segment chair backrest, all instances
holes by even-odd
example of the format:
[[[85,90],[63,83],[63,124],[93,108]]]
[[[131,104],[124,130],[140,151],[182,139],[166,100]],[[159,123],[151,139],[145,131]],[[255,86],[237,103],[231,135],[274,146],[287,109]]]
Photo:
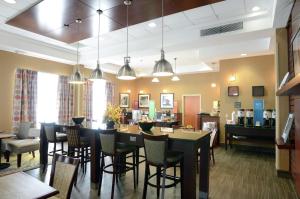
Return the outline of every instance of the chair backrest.
[[[21,122],[19,125],[18,129],[17,138],[20,139],[27,139],[29,134],[29,130],[31,126],[32,123],[30,122]]]
[[[116,136],[117,130],[115,129],[109,129],[105,130],[101,130],[100,133],[100,137],[101,149],[103,153],[110,155],[114,155],[115,153]]]
[[[166,161],[166,157],[168,146],[168,135],[163,135],[155,136],[144,133],[142,133],[144,143],[144,147],[146,160],[149,164],[158,166],[162,166],[164,165]]]
[[[213,129],[212,133],[210,135],[210,147],[213,147],[214,142],[216,137],[217,129]]]
[[[80,139],[80,127],[78,126],[68,126],[67,128],[66,126],[67,134],[66,132],[67,136],[68,146],[71,147],[80,147],[81,144]]]
[[[69,199],[70,197],[75,177],[75,173],[77,172],[79,163],[79,159],[77,159],[57,154],[55,154],[52,163],[52,167],[51,172],[50,181],[49,185],[53,187],[59,191],[59,195],[57,195],[58,198],[63,199]]]
[[[56,140],[56,134],[54,126],[54,124],[44,124],[44,128],[47,140],[49,141],[47,142],[55,142]]]

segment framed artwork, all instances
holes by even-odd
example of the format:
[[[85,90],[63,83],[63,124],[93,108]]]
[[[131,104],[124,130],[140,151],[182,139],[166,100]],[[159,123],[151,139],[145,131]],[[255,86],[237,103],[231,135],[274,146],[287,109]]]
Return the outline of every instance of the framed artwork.
[[[239,87],[237,86],[228,86],[228,96],[239,96]]]
[[[148,108],[149,106],[150,94],[138,94],[138,102],[139,108]]]
[[[264,96],[264,86],[252,86],[252,96]]]
[[[161,93],[160,96],[160,104],[162,109],[172,109],[174,106],[174,93]]]
[[[130,94],[128,93],[120,93],[119,104],[120,102],[120,107],[123,108],[129,108],[130,100]]]

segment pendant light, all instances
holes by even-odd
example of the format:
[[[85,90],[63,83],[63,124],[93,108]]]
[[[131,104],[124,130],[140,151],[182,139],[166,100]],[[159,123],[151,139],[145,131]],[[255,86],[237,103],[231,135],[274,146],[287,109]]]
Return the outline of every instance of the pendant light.
[[[164,46],[164,0],[162,0],[162,35],[162,44],[161,55],[161,59],[155,64],[153,72],[153,76],[172,76],[174,73],[172,69],[172,67],[170,63],[165,59]]]
[[[69,83],[74,84],[81,84],[85,83],[83,78],[80,72],[79,67],[79,40],[77,43],[77,55],[76,70],[70,77],[69,79]],[[79,24],[82,22],[81,19],[76,19],[75,23],[76,22],[77,23],[78,31],[79,33]]]
[[[132,80],[136,79],[136,75],[134,70],[130,67],[129,62],[130,64],[130,57],[128,55],[128,8],[131,4],[131,0],[125,0],[124,3],[126,5],[127,11],[127,42],[126,57],[124,57],[124,65],[122,66],[118,72],[117,77],[118,79],[125,80]]]
[[[101,9],[97,10],[98,15],[99,15],[98,29],[98,33],[97,40],[98,38],[97,54],[97,65],[96,69],[94,69],[89,79],[92,81],[101,80],[103,79],[102,72],[100,68],[99,54],[100,38],[99,40],[100,36],[100,15],[103,13]]]
[[[171,80],[174,81],[179,81],[180,79],[176,74],[176,62],[177,58],[174,58],[175,65],[174,69],[175,69],[174,75]]]
[[[160,82],[158,78],[156,77],[155,76],[152,80],[153,83],[159,83]]]

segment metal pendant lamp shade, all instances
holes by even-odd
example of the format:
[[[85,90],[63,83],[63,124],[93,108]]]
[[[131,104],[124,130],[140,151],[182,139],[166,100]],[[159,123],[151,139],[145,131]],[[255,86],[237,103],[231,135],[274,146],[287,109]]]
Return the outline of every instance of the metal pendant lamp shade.
[[[81,84],[85,83],[85,82],[79,70],[78,69],[75,71],[76,72],[72,74],[69,79],[69,83],[74,84]]]
[[[81,84],[85,83],[83,76],[80,72],[79,69],[79,42],[77,42],[77,60],[76,69],[74,73],[70,76],[69,81],[70,84]],[[81,23],[81,19],[76,19],[76,23],[79,24]],[[79,25],[77,25],[77,28],[79,28]]]
[[[172,81],[180,81],[180,79],[176,74],[176,62],[177,58],[174,58],[175,64],[175,68],[174,75],[171,80]]]
[[[153,74],[152,72],[153,76],[172,76],[174,74],[171,64],[165,59],[164,54],[164,50],[161,50],[161,59],[158,61],[156,63],[154,67]]]
[[[127,40],[126,57],[124,57],[124,64],[119,70],[117,74],[117,78],[121,80],[132,80],[136,79],[136,74],[134,70],[134,69],[131,68],[129,64],[130,62],[130,57],[128,55],[128,6],[132,5],[131,4],[131,0],[125,0],[124,3],[126,5],[127,11]]]
[[[162,24],[162,44],[161,55],[161,59],[155,63],[155,65],[152,74],[153,76],[157,76],[161,77],[164,76],[172,76],[174,73],[171,64],[165,59],[164,46],[164,0],[162,0],[162,18],[161,16]]]
[[[117,78],[123,80],[132,80],[136,79],[136,75],[134,70],[129,66],[129,57],[125,57],[124,60],[125,64],[121,67],[119,71],[118,70]]]
[[[96,69],[94,69],[89,79],[92,81],[103,80],[103,77],[102,72],[100,68],[99,53],[100,44],[99,40],[100,34],[100,15],[102,14],[102,10],[98,9],[100,10],[97,10],[97,12],[99,16],[98,33],[98,40],[97,57],[97,65]]]

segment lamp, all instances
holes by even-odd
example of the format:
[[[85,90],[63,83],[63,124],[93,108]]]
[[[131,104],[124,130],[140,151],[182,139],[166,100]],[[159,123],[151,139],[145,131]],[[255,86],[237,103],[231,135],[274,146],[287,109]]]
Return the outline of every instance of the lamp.
[[[175,66],[175,74],[172,78],[171,80],[174,81],[179,81],[180,79],[176,74],[176,62],[177,58],[174,58]]]
[[[134,70],[130,67],[129,62],[130,64],[130,57],[128,55],[128,8],[131,4],[131,0],[125,0],[124,3],[126,5],[127,11],[127,44],[126,53],[126,57],[124,57],[124,64],[120,69],[118,72],[117,77],[118,79],[125,80],[132,80],[136,79],[136,75]]]
[[[161,55],[161,59],[157,62],[155,64],[153,72],[153,76],[172,76],[174,73],[172,69],[172,67],[170,63],[165,59],[164,44],[164,9],[164,0],[162,0],[162,44]]]
[[[97,10],[98,15],[99,15],[98,32],[98,38],[97,55],[97,65],[96,69],[94,69],[89,79],[93,81],[100,80],[102,80],[103,79],[102,72],[100,68],[99,53],[99,49],[100,43],[99,39],[100,35],[100,15],[103,13],[101,9]]]
[[[160,82],[158,78],[156,77],[155,76],[152,80],[153,83],[159,83]]]
[[[74,84],[81,84],[85,83],[83,78],[80,72],[79,67],[79,40],[77,43],[77,61],[76,68],[75,72],[71,75],[69,79],[69,83]],[[82,22],[81,19],[76,19],[76,21],[75,22],[77,23],[78,33],[79,31],[79,24]]]

